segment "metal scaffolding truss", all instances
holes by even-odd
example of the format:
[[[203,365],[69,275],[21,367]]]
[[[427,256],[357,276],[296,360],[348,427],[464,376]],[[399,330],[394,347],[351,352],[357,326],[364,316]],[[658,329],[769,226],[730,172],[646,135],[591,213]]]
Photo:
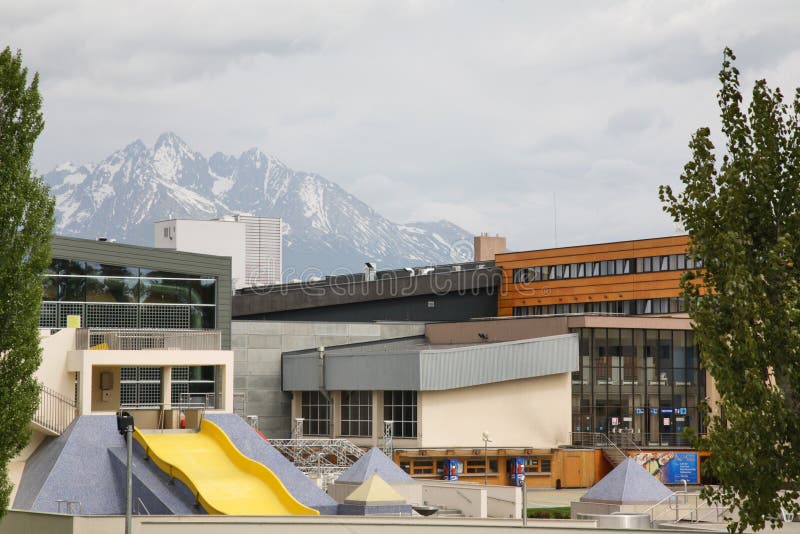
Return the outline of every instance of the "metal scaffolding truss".
[[[324,483],[329,483],[334,480],[344,471],[354,464],[365,453],[362,449],[346,439],[316,438],[305,438],[282,439],[271,439],[269,443],[288,459],[302,472],[308,476],[314,475],[320,477]]]

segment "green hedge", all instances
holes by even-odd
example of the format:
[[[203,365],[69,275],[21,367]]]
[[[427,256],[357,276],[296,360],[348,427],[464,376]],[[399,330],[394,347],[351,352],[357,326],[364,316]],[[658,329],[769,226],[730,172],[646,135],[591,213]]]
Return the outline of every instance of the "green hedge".
[[[527,514],[528,518],[551,519],[569,519],[571,510],[569,506],[564,507],[557,507],[535,508],[527,508]]]

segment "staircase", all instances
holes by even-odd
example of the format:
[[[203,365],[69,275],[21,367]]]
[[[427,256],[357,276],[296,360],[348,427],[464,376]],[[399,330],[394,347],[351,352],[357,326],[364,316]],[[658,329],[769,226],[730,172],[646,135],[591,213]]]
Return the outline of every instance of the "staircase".
[[[76,416],[76,405],[74,401],[46,386],[40,385],[39,405],[31,421],[32,426],[37,430],[47,435],[56,436],[61,435],[73,420]]]
[[[588,446],[600,449],[608,462],[614,467],[619,466],[629,455],[615,443],[607,434],[590,432],[574,432],[571,439],[573,446]],[[626,434],[614,434],[619,437],[621,446],[640,452],[641,451],[637,444]]]

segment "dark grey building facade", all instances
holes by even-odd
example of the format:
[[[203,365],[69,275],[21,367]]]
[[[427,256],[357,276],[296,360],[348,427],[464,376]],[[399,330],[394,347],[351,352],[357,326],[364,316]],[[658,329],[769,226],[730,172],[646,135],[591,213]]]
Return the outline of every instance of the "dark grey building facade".
[[[52,262],[47,272],[42,275],[44,290],[40,328],[66,328],[68,316],[80,316],[81,326],[90,328],[161,329],[212,328],[220,329],[222,349],[230,349],[231,325],[231,258],[68,237],[54,236],[52,243]]]

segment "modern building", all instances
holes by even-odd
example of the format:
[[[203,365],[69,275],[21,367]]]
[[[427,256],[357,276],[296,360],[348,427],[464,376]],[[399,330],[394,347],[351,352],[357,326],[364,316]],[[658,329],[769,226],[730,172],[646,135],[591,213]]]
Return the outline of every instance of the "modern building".
[[[685,312],[679,282],[684,271],[700,267],[687,254],[689,237],[679,236],[509,253],[496,255],[496,266],[503,271],[502,291],[498,303],[498,316],[547,315],[573,313],[608,313],[630,315],[671,314]]]
[[[503,269],[503,285],[498,304],[499,316],[522,316],[563,315],[559,319],[527,320],[519,323],[517,336],[530,337],[534,328],[546,334],[572,332],[580,334],[581,370],[573,375],[573,432],[633,432],[643,444],[684,444],[680,435],[684,428],[704,431],[700,409],[714,390],[702,368],[690,323],[681,296],[680,279],[687,270],[700,268],[701,264],[687,255],[689,240],[688,235],[503,254],[496,256],[497,266]],[[605,317],[580,316],[580,314],[601,314]]]
[[[501,272],[492,261],[487,261],[378,271],[369,263],[363,273],[327,277],[322,280],[313,280],[244,289],[238,292],[233,298],[234,318],[238,320],[359,322],[380,321],[450,321],[497,315],[498,292],[501,281]]]
[[[160,514],[248,513],[336,513],[338,505],[277,452],[234,411],[234,353],[230,349],[231,258],[95,241],[54,237],[51,268],[41,276],[45,290],[41,329],[42,363],[36,375],[42,386],[39,408],[31,423],[32,437],[29,446],[11,462],[9,472],[14,486],[13,507],[18,510],[86,515],[114,515],[124,513],[125,443],[117,429],[116,414],[121,409],[133,414],[135,427],[133,474],[134,499],[140,512]],[[223,480],[231,476],[265,497],[259,500],[228,500],[224,490],[209,484],[204,469],[213,467]],[[180,463],[199,450],[205,462]]]
[[[557,449],[570,443],[570,375],[578,369],[578,334],[567,334],[502,342],[484,340],[477,336],[453,343],[441,342],[443,324],[428,324],[425,336],[289,352],[283,354],[283,389],[292,392],[292,415],[297,424],[296,435],[347,439],[362,447],[391,447],[400,466],[410,474],[421,479],[441,479],[445,460],[457,461],[460,480],[482,482],[485,478],[495,484],[509,484],[509,464],[514,458],[522,458],[530,473],[535,473],[530,486],[589,485],[595,478],[594,451],[569,451],[584,469],[569,464],[576,471],[568,478],[564,473],[564,454]]]
[[[219,219],[207,220],[173,219],[155,222],[154,231],[154,247],[159,248],[231,257],[231,266],[234,289],[275,284],[280,283],[282,278],[282,246],[281,219],[246,215],[231,215]]]

